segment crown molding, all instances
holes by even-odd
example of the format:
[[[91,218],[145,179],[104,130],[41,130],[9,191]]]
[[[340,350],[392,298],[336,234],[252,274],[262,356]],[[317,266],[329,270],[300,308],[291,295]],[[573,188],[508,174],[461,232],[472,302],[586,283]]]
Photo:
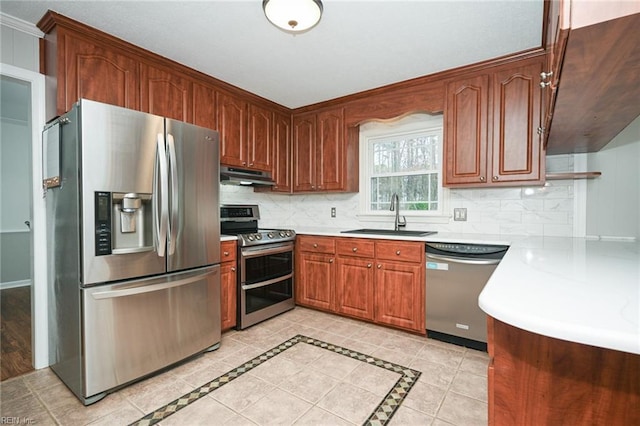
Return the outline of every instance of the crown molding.
[[[36,37],[39,38],[44,38],[44,33],[37,28],[36,25],[23,20],[4,13],[0,11],[0,24]]]

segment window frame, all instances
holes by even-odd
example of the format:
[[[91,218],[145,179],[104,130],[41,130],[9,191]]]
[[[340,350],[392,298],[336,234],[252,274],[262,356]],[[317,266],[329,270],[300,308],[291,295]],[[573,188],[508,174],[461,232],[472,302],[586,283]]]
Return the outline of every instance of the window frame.
[[[401,210],[401,215],[411,218],[410,222],[421,223],[448,223],[450,216],[446,214],[449,204],[449,189],[442,186],[444,173],[443,156],[444,121],[442,114],[433,115],[420,113],[407,116],[400,119],[390,120],[377,120],[361,124],[359,135],[359,212],[357,216],[359,220],[388,222],[396,213],[386,210],[370,210],[371,200],[371,181],[373,165],[370,159],[370,141],[374,140],[378,141],[382,138],[395,138],[407,135],[412,135],[420,132],[427,133],[438,132],[440,137],[439,162],[441,166],[439,172],[439,197],[438,202],[439,208],[435,210]]]

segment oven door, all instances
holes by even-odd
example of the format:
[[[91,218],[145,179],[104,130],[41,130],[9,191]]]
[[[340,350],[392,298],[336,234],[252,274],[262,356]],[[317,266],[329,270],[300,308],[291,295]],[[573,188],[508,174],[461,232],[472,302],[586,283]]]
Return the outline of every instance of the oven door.
[[[243,329],[293,308],[295,306],[293,289],[294,287],[293,276],[294,254],[293,243],[274,244],[241,249],[240,257],[241,261],[240,269],[239,312],[238,328]]]

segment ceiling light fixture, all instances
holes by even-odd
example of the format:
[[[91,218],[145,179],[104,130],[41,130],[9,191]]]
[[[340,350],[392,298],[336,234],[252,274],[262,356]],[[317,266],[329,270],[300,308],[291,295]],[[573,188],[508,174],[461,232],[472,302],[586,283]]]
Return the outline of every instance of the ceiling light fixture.
[[[272,24],[285,31],[291,33],[300,33],[308,30],[317,25],[321,18],[323,10],[322,0],[263,0],[263,9],[267,18]]]

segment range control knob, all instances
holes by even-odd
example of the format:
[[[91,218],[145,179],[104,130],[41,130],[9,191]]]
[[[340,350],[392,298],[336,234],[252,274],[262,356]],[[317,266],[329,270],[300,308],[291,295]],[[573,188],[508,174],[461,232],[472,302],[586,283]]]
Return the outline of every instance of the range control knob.
[[[258,233],[259,234],[255,234],[255,236],[256,240],[260,240],[262,239],[262,235]]]
[[[251,234],[250,234],[246,237],[249,241],[253,241],[254,240],[254,236]]]
[[[287,236],[285,231],[280,231],[279,234],[279,236],[283,238]]]
[[[275,236],[273,232],[270,232],[266,235],[271,239],[273,239]]]

